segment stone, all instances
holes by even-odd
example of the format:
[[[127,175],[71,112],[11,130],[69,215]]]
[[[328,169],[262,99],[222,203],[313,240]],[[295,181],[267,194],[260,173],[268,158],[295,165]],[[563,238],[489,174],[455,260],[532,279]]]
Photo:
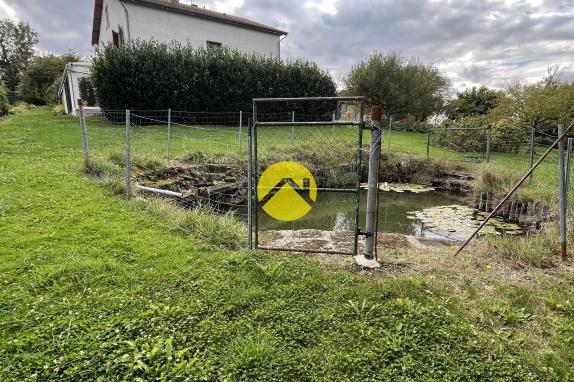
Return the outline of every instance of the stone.
[[[376,259],[368,259],[364,256],[363,255],[359,255],[354,257],[355,260],[357,264],[358,265],[364,268],[371,269],[378,269],[382,266],[381,265]]]

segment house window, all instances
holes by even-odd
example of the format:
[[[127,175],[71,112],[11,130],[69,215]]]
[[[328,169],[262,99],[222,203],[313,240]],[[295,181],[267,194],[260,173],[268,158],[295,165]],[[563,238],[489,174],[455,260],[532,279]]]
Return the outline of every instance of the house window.
[[[108,5],[106,5],[105,9],[106,25],[106,29],[107,31],[110,27],[109,14],[108,9]]]
[[[221,42],[207,41],[207,48],[210,49],[215,49],[223,47]]]

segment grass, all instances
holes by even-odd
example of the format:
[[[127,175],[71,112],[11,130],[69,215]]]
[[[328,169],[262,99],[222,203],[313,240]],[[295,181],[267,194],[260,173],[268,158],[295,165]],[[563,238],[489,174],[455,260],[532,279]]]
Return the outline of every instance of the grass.
[[[572,269],[563,265],[548,271],[536,268],[520,269],[495,252],[455,258],[440,250],[391,250],[383,253],[385,272],[364,275],[345,259],[337,258],[341,265],[327,267],[308,257],[228,250],[213,240],[212,233],[219,230],[234,232],[236,225],[225,221],[212,222],[214,228],[205,228],[194,218],[183,218],[168,205],[124,200],[83,174],[77,119],[52,116],[47,108],[36,108],[0,123],[0,373],[1,381],[106,381],[110,380],[277,381],[365,381],[410,380],[555,381],[572,380],[574,330]],[[93,138],[92,142],[107,141],[112,149],[122,144],[117,136]]]

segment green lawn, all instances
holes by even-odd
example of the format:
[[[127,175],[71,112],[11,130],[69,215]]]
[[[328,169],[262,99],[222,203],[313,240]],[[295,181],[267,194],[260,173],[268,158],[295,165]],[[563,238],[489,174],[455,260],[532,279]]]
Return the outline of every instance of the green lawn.
[[[505,298],[490,302],[481,325],[469,307],[480,292],[462,292],[445,278],[407,272],[393,276],[362,277],[351,265],[331,268],[303,256],[230,251],[190,239],[159,218],[144,212],[137,203],[119,198],[83,175],[78,122],[72,117],[52,117],[47,108],[36,108],[0,123],[0,381],[110,381],[114,380],[217,381],[344,381],[475,380],[485,381],[572,380],[574,321],[571,297],[573,278],[554,271],[557,290],[531,286],[529,306],[506,289]],[[121,129],[110,128],[105,135],[92,138],[94,152],[122,147]],[[544,329],[543,344],[528,342],[534,319],[532,312],[544,311],[548,315],[536,322]]]

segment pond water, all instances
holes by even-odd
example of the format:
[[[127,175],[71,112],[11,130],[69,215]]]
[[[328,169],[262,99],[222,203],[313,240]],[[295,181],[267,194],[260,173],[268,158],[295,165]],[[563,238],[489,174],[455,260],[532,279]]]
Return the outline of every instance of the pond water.
[[[378,232],[396,233],[428,238],[439,238],[453,240],[464,240],[480,223],[485,217],[467,206],[463,197],[451,193],[432,190],[424,192],[413,192],[379,191],[379,209]],[[317,201],[309,214],[296,222],[281,222],[270,217],[261,209],[259,216],[260,230],[289,230],[312,229],[331,231],[352,231],[355,213],[354,204],[355,194],[324,192],[318,195]],[[487,233],[498,234],[505,230],[510,230],[513,234],[517,234],[520,228],[515,225],[509,225],[497,219],[491,226],[485,228]],[[365,221],[366,189],[361,196],[360,227],[364,228]]]

